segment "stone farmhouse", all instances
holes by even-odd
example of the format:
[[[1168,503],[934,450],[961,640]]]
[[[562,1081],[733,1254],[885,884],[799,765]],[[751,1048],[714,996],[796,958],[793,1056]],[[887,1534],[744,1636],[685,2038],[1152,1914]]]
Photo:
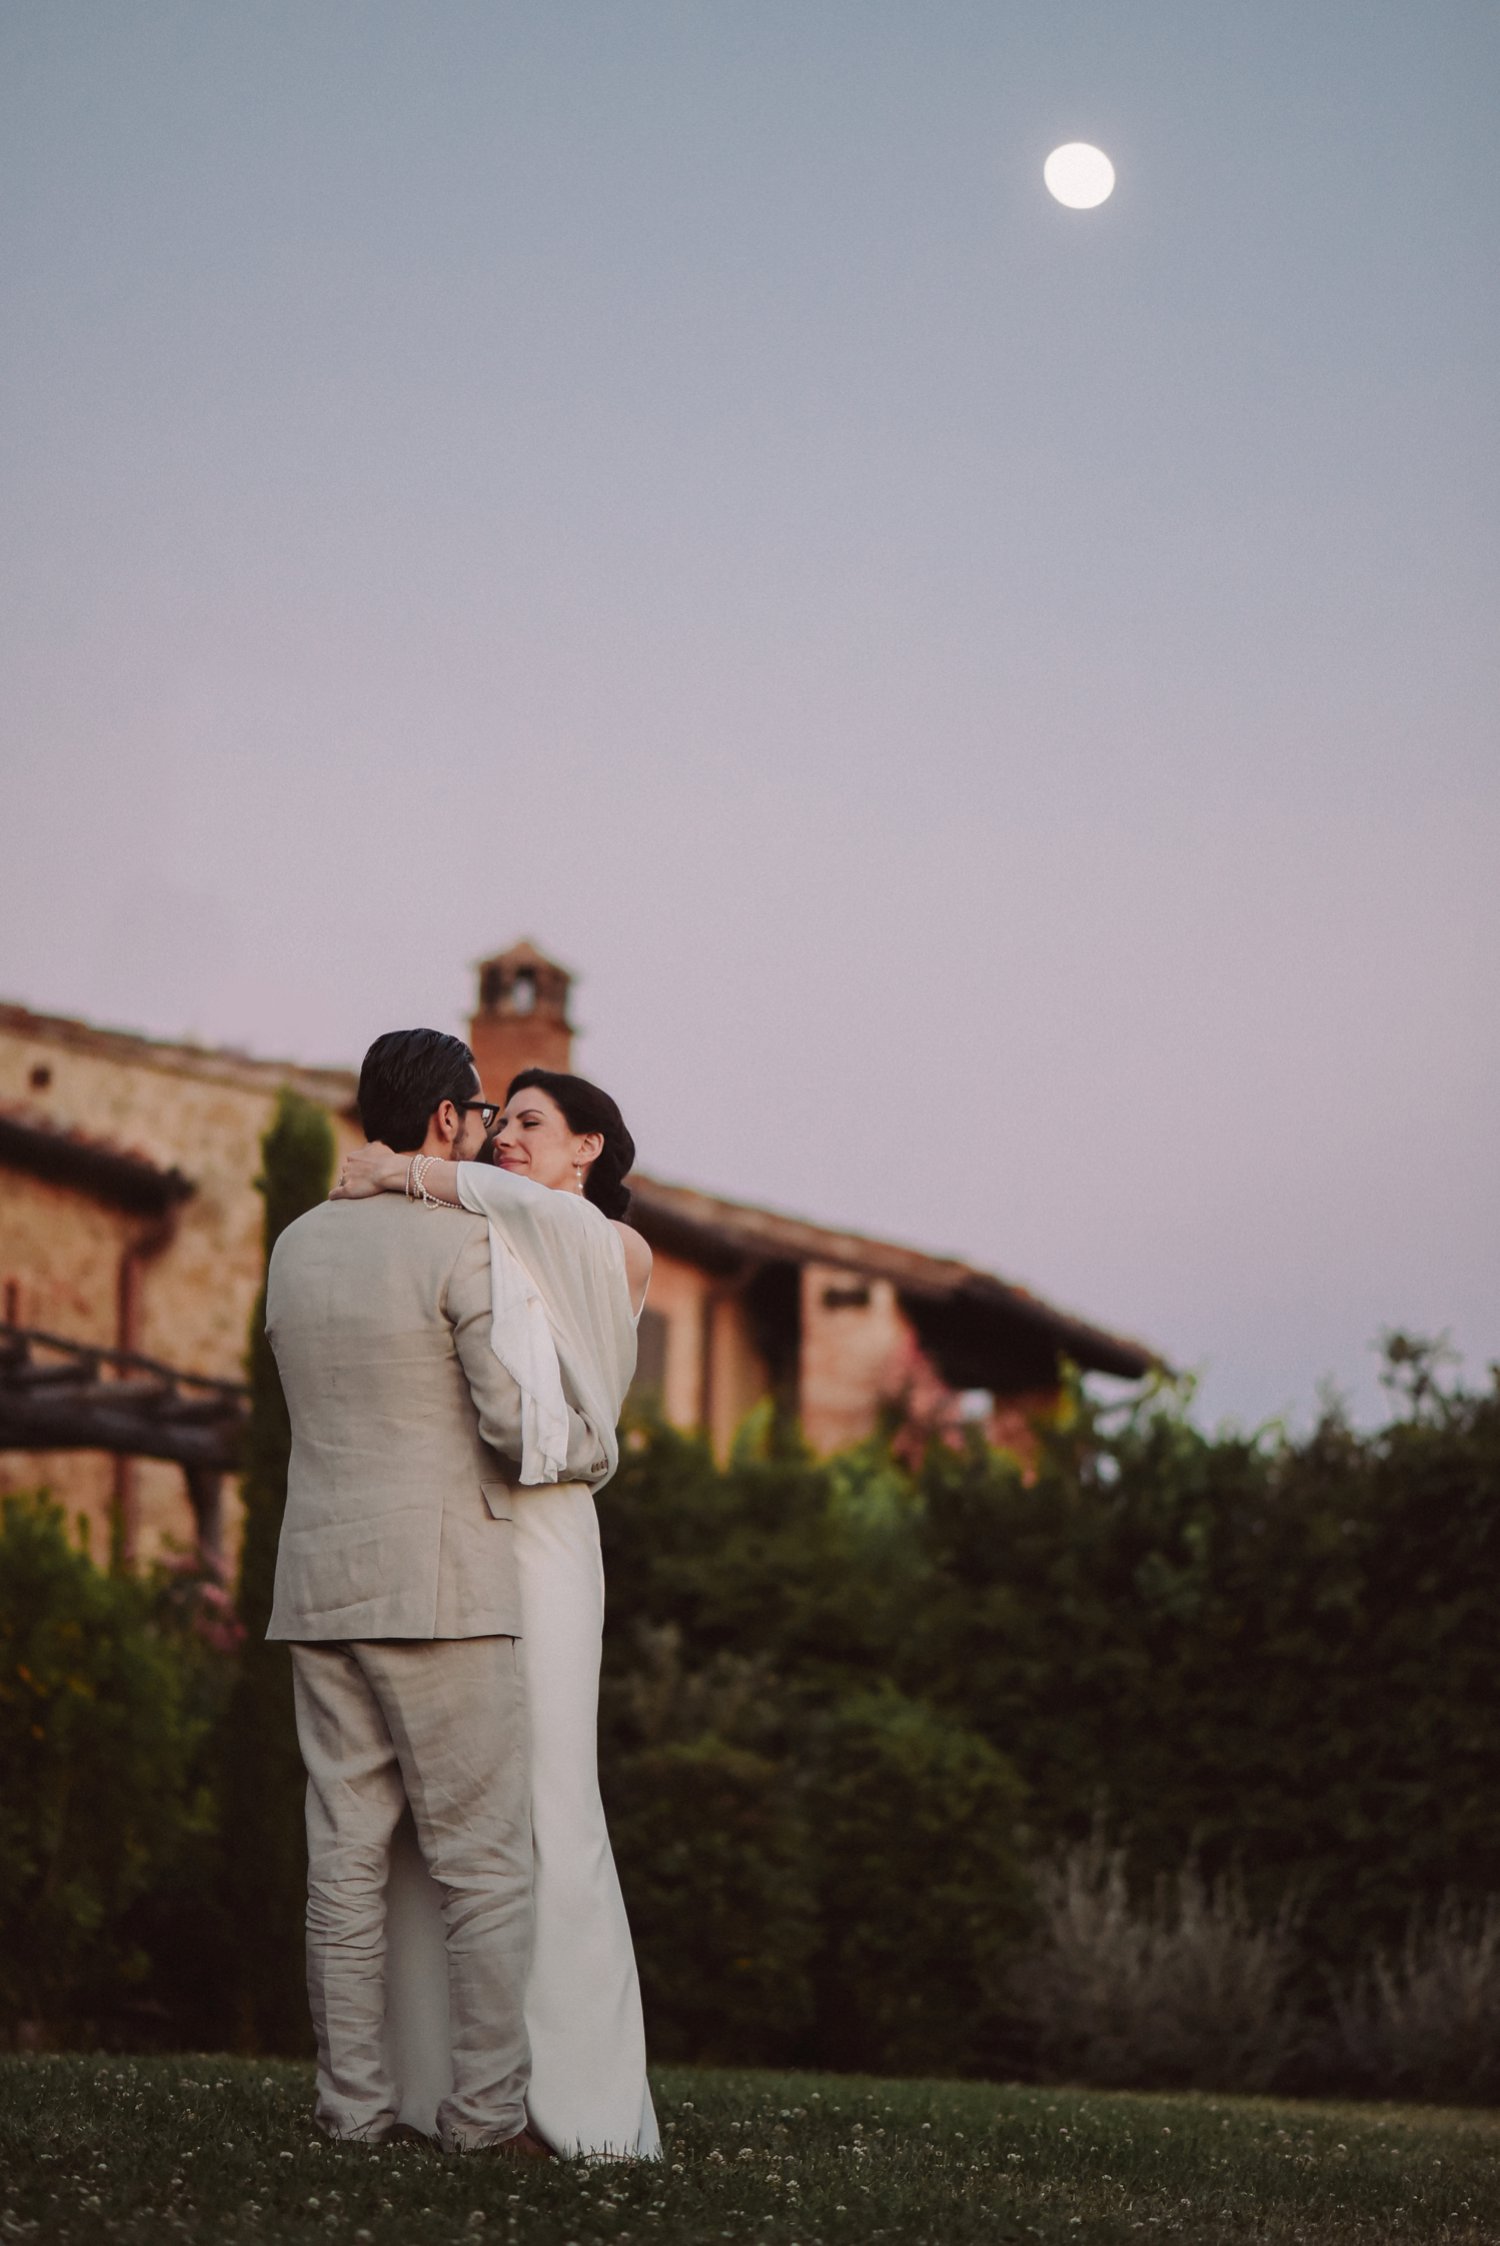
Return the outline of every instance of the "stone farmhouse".
[[[198,1544],[226,1561],[236,1543],[233,1462],[248,1323],[261,1279],[260,1143],[284,1084],[326,1107],[341,1145],[359,1141],[354,1070],[310,1068],[132,1035],[0,1003],[0,1493],[46,1485],[85,1524],[93,1550],[131,1561]],[[861,1440],[893,1405],[940,1429],[978,1418],[993,1439],[1026,1451],[1035,1418],[1056,1403],[1063,1364],[1134,1380],[1157,1364],[1150,1349],[1067,1315],[1025,1289],[967,1265],[635,1174],[633,1218],[656,1252],[650,1299],[641,1323],[637,1389],[679,1426],[705,1429],[722,1455],[751,1407],[768,1397],[794,1412],[820,1452]],[[498,1097],[521,1066],[570,1067],[569,973],[524,942],[481,964],[470,1038],[486,1091]]]

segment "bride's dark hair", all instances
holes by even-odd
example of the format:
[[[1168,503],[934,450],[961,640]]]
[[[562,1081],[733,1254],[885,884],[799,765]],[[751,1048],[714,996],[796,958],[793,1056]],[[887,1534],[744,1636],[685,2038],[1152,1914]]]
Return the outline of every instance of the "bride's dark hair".
[[[584,1194],[610,1218],[624,1218],[632,1198],[623,1181],[635,1162],[636,1148],[616,1102],[603,1089],[576,1075],[535,1067],[520,1071],[509,1083],[506,1095],[507,1106],[518,1090],[534,1087],[546,1092],[558,1106],[571,1130],[579,1135],[598,1134],[603,1138],[602,1152],[588,1170]]]

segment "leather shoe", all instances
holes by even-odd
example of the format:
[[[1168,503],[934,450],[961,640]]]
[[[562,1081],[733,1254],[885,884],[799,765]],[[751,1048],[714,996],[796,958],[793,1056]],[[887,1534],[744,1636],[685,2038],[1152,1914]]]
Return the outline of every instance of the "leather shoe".
[[[523,2160],[549,2160],[556,2157],[552,2150],[526,2125],[514,2136],[506,2140],[486,2144],[474,2149],[479,2153]]]

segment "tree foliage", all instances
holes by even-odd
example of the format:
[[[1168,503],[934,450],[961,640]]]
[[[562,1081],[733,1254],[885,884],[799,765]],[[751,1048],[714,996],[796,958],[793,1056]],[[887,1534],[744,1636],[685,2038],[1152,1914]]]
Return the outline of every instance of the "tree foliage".
[[[292,1432],[274,1356],[266,1336],[264,1286],[251,1318],[248,1353],[251,1403],[243,1485],[245,1520],[237,1603],[244,1638],[226,1720],[220,1789],[224,1837],[221,1892],[235,1939],[235,1998],[231,2031],[240,2049],[290,2051],[306,2047],[310,2037],[302,1966],[306,1868],[303,1804],[305,1779],[296,1740],[289,1649],[264,1640],[272,1606],[277,1547],[286,1498]],[[262,1173],[257,1183],[265,1203],[264,1248],[266,1261],[285,1226],[327,1196],[335,1148],[326,1112],[285,1088],[262,1146]]]
[[[819,1889],[816,2024],[801,2055],[851,2064],[895,2064],[917,2014],[901,2014],[900,1974],[944,1982],[942,1960],[924,1956],[928,1909],[882,1975],[870,1969],[887,1877],[907,1828],[879,1840],[880,1806],[910,1800],[910,1777],[877,1757],[848,1826],[847,1763],[817,1751],[863,1694],[899,1693],[923,1726],[949,1726],[960,1749],[933,1788],[955,1815],[975,1743],[995,1757],[989,1869],[959,1875],[982,1900],[984,1938],[963,1968],[975,1987],[997,1988],[997,1956],[1019,1924],[1008,1864],[1106,1831],[1124,1847],[1140,1895],[1182,1874],[1235,1885],[1251,1921],[1268,1928],[1295,1904],[1305,1999],[1326,2005],[1328,1984],[1402,1948],[1411,1922],[1500,1893],[1500,1700],[1494,1692],[1493,1625],[1500,1603],[1500,1390],[1444,1386],[1440,1348],[1394,1336],[1387,1364],[1398,1411],[1384,1430],[1360,1435],[1330,1408],[1310,1435],[1207,1433],[1193,1422],[1188,1393],[1165,1385],[1112,1412],[1077,1392],[1028,1473],[1004,1452],[935,1446],[909,1477],[876,1444],[819,1466],[791,1446],[749,1448],[719,1473],[700,1445],[663,1427],[642,1432],[601,1506],[612,1600],[606,1709],[638,1673],[641,1627],[671,1623],[688,1678],[734,1660],[765,1664],[752,1722],[756,1750],[776,1758],[816,1837],[845,1831],[859,1874]],[[976,2017],[977,2001],[953,2011],[941,2064],[966,2065],[994,2039],[1020,2064],[1012,2021]],[[636,1874],[628,1830],[621,1859],[628,1887]],[[869,2018],[872,1983],[891,2011]]]
[[[0,2023],[37,2041],[90,2032],[100,2015],[127,2007],[148,1980],[152,1959],[132,1929],[132,1909],[169,1884],[208,1813],[193,1778],[207,1718],[193,1697],[195,1663],[158,1577],[145,1581],[104,1572],[69,1541],[62,1512],[43,1499],[8,1498],[0,1511]]]
[[[1500,1590],[1500,1391],[1421,1391],[1384,1431],[1360,1437],[1332,1410],[1308,1438],[1206,1436],[1164,1390],[1109,1426],[1086,1405],[1047,1445],[1032,1483],[994,1456],[928,1459],[923,1532],[933,1579],[902,1675],[1017,1756],[1039,1831],[1077,1840],[1104,1807],[1143,1876],[1175,1871],[1190,1852],[1212,1873],[1242,1867],[1252,1899],[1267,1913],[1295,1885],[1315,1955],[1336,1967],[1401,1938],[1414,1905],[1434,1907],[1446,1891],[1478,1898],[1500,1889],[1500,1710],[1493,1688],[1492,1623]]]
[[[818,1462],[784,1429],[757,1419],[723,1468],[700,1440],[656,1423],[628,1429],[620,1472],[599,1501],[609,1590],[599,1762],[659,2056],[929,2071],[1081,2067],[1125,2080],[1210,2078],[1358,2087],[1448,2085],[1489,2035],[1500,1878],[1500,1720],[1492,1648],[1500,1591],[1500,1389],[1456,1386],[1434,1345],[1393,1336],[1391,1423],[1361,1434],[1331,1407],[1310,1434],[1205,1432],[1169,1385],[1109,1411],[1076,1392],[1029,1469],[975,1441],[904,1465],[881,1440]],[[108,1757],[155,1808],[132,1824],[130,1787],[99,1777],[102,1844],[63,1822],[83,1913],[56,1949],[59,1996],[7,1984],[0,2001],[82,2013],[69,1990],[139,1985],[201,2040],[303,2047],[301,1788],[283,1650],[262,1644],[288,1442],[279,1386],[257,1330],[255,1443],[241,1609],[247,1629],[217,1774],[219,1935],[191,1905],[202,1875],[202,1645],[129,1604],[145,1592],[35,1557],[0,1593],[9,1649],[0,1665],[0,1773],[25,1793],[31,1825],[0,1817],[0,1913],[41,1892],[39,1840],[65,1772],[30,1763],[15,1661],[42,1675],[16,1631],[51,1632],[77,1601],[124,1601],[98,1633],[116,1715],[55,1734],[86,1774]],[[287,1109],[267,1146],[267,1239],[324,1187],[327,1155]],[[228,1986],[233,2008],[217,2025],[186,2003],[192,1958],[199,1986]]]

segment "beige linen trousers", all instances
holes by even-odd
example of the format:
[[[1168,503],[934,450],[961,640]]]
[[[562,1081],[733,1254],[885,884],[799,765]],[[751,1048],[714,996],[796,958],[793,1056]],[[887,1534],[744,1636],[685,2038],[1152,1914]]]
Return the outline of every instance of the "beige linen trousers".
[[[276,1243],[268,1275],[267,1324],[291,1417],[292,1451],[269,1637],[291,1641],[299,1742],[308,1772],[308,1987],[318,2052],[317,2120],[330,2134],[377,2142],[390,2133],[402,2100],[385,2058],[385,1902],[392,1836],[409,1805],[423,1855],[443,1897],[454,2084],[436,2119],[445,2145],[465,2150],[512,2136],[523,2125],[529,2061],[522,2006],[532,1941],[530,1799],[525,1713],[514,1640],[520,1626],[512,1515],[522,1407],[519,1389],[491,1350],[490,1251],[482,1220],[385,1197],[322,1204],[291,1224]],[[569,1402],[568,1471],[591,1484],[608,1469],[600,1438]]]

